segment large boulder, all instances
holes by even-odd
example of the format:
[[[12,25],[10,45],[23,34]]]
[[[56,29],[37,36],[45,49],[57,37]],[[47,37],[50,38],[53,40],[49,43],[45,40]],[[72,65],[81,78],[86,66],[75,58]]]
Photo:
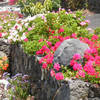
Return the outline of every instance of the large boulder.
[[[84,43],[77,39],[67,39],[69,40],[65,40],[58,48],[55,52],[54,55],[54,61],[52,62],[57,63],[59,63],[61,65],[67,66],[65,65],[69,66],[70,64],[70,60],[72,59],[73,55],[77,53],[81,55],[82,58],[84,55],[85,50],[89,48],[88,44]]]

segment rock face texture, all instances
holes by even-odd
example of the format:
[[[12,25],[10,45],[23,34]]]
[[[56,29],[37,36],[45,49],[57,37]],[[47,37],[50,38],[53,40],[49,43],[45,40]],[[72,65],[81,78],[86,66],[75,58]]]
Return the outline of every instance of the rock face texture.
[[[25,53],[24,52],[21,46],[22,45],[16,44],[18,45],[10,45],[10,60],[9,58],[10,62],[10,71],[12,75],[14,75],[18,73],[26,74],[30,76],[31,81],[37,81],[41,79],[41,69],[39,64],[37,60],[36,62],[35,56],[32,56],[28,55]]]
[[[67,39],[69,40],[65,40],[58,48],[55,52],[54,55],[54,61],[52,62],[57,63],[59,63],[61,65],[67,66],[65,65],[69,66],[70,64],[70,60],[72,59],[73,55],[77,53],[81,55],[82,58],[84,55],[85,50],[89,48],[87,44],[81,42],[80,40],[76,39]]]
[[[1,54],[0,55],[4,56],[2,55],[5,55],[9,56],[10,52],[10,44],[4,42],[4,40],[0,39],[0,52],[4,52]],[[6,54],[4,54],[4,53],[5,53]]]
[[[35,94],[35,99],[38,100],[100,100],[100,93],[99,95],[100,88],[100,84],[98,87],[92,86],[94,85],[87,82],[82,81],[77,79],[78,80],[71,80],[60,82],[58,82],[52,79],[48,78],[47,80],[41,82],[43,83],[40,86],[39,91],[38,89],[36,96]],[[36,89],[37,91],[37,88]]]
[[[88,93],[89,89],[89,84],[86,82],[84,82],[80,80],[71,80],[69,81],[70,93],[70,100],[87,100],[88,96],[88,95],[89,91]]]

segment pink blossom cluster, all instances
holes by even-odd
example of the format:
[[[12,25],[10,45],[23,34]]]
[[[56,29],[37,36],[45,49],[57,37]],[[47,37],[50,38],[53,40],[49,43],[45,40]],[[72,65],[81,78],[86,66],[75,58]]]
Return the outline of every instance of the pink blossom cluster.
[[[100,43],[96,42],[98,41],[98,37],[97,35],[93,35],[91,39],[81,37],[79,38],[81,42],[87,43],[89,45],[89,49],[86,50],[84,56],[85,57],[81,57],[81,55],[77,53],[73,55],[73,57],[71,61],[70,62],[70,66],[72,66],[73,70],[77,72],[76,75],[77,78],[81,77],[84,78],[86,77],[86,75],[94,76],[96,78],[100,78],[100,74],[97,70],[96,72],[96,66],[99,66],[100,68],[100,56],[98,52],[98,48],[100,48]],[[50,72],[51,76],[56,78],[58,80],[63,80],[64,78],[63,74],[61,73],[63,72],[59,72],[61,68],[61,66],[57,63],[53,64],[53,59],[54,53],[56,50],[64,40],[68,39],[73,38],[77,39],[77,35],[78,34],[74,33],[70,36],[65,37],[58,35],[60,36],[53,36],[54,33],[55,35],[55,31],[50,29],[49,27],[49,33],[51,34],[48,39],[47,41],[46,39],[47,46],[45,45],[38,51],[35,53],[38,55],[45,55],[45,56],[41,58],[39,62],[42,64],[43,64],[42,67],[44,69],[51,69]],[[51,39],[56,39],[57,41],[53,46],[53,43],[49,40]],[[58,31],[58,33],[60,33],[64,32],[64,29],[62,28],[61,27]],[[81,59],[82,59],[84,58],[83,64],[79,63]],[[41,39],[40,38],[39,42],[43,42],[45,40]],[[52,65],[52,69],[51,67]]]
[[[100,76],[99,71],[98,73],[95,69],[95,66],[100,66],[100,55],[98,53],[98,48],[100,48],[100,44],[98,45],[99,44],[95,41],[98,40],[98,36],[97,35],[93,35],[91,39],[81,37],[79,38],[81,42],[84,42],[88,44],[90,48],[86,50],[85,54],[84,55],[84,62],[83,66],[82,64],[77,62],[78,60],[79,62],[81,58],[82,58],[80,54],[76,53],[75,56],[74,54],[72,60],[70,62],[70,66],[72,66],[74,71],[77,71],[76,77],[78,78],[80,77],[85,78],[86,74],[87,75],[95,76],[97,78],[99,77],[100,79]],[[63,80],[64,78],[63,74],[60,71],[59,73],[59,69],[61,69],[60,65],[57,63],[56,62],[53,66],[52,64],[53,60],[53,56],[55,51],[60,45],[64,40],[68,39],[73,38],[77,39],[77,35],[78,34],[74,33],[70,36],[65,37],[59,36],[53,36],[51,35],[47,41],[45,42],[47,42],[47,46],[43,46],[40,50],[35,53],[38,54],[45,54],[43,53],[47,54],[43,57],[42,58],[40,61],[40,63],[43,63],[42,68],[47,69],[45,68],[49,68],[51,69],[50,73],[52,77],[54,77],[58,80]],[[58,39],[59,41],[54,44],[56,45],[52,45],[52,44],[49,40],[51,39]],[[63,32],[65,31],[61,28],[58,32],[61,33],[59,32]],[[54,31],[49,29],[50,33],[53,32],[52,34],[54,34]],[[44,40],[42,39],[38,41],[42,42]],[[51,68],[49,67],[54,66]]]

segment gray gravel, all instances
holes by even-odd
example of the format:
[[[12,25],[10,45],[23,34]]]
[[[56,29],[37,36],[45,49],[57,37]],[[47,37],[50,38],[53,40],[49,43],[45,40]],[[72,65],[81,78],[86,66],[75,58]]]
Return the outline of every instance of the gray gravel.
[[[96,14],[92,15],[86,16],[86,19],[90,20],[90,23],[88,27],[91,28],[96,29],[94,28],[100,27],[100,14]]]

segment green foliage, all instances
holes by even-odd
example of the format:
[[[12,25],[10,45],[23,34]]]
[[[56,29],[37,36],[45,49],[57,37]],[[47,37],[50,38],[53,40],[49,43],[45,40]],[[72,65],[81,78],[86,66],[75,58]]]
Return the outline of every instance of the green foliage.
[[[52,0],[52,9],[56,11],[60,8],[61,8],[61,0]]]
[[[63,74],[65,78],[72,78],[73,77],[74,78],[76,74],[76,72],[67,66],[65,67],[66,66],[61,66]]]
[[[98,27],[97,29],[96,27],[94,34],[100,35],[100,27]]]
[[[87,36],[88,31],[86,29],[87,25],[83,26],[80,25],[80,22],[83,21],[84,21],[82,14],[82,12],[76,12],[76,14],[70,14],[72,13],[66,14],[66,11],[64,10],[60,11],[58,12],[60,13],[47,13],[45,16],[39,17],[34,20],[29,22],[29,27],[35,26],[34,27],[34,29],[28,32],[27,36],[28,40],[27,42],[23,42],[23,45],[25,52],[32,54],[36,54],[34,53],[39,50],[45,43],[46,46],[46,40],[51,36],[60,36],[58,35],[65,36],[63,37],[69,36],[73,33],[75,33],[79,36],[83,36],[83,37]],[[49,39],[49,41],[54,41],[52,42],[53,44],[57,42],[59,40]],[[64,30],[65,31],[60,33],[58,32],[60,28],[63,28]],[[37,42],[41,39],[45,40],[44,41],[41,45],[41,42]],[[53,35],[49,30],[49,29],[55,32],[54,33]]]
[[[20,5],[21,9],[21,11],[24,15],[29,16],[29,15],[33,16],[37,14],[46,13],[47,11],[51,11],[52,9],[52,1],[50,0],[45,0],[43,4],[40,2],[36,2],[35,4],[35,0],[32,1],[26,0],[26,2],[24,2],[20,0],[19,0],[18,4]]]
[[[9,98],[10,100],[14,100],[14,99],[17,100],[18,99],[18,100],[26,100],[26,98],[28,97],[29,94],[29,81],[27,80],[28,76],[25,75],[25,76],[23,76],[19,74],[20,75],[16,74],[16,76],[15,76],[13,78],[8,80],[12,87],[8,89],[8,92],[10,94],[10,97]],[[18,76],[17,75],[18,75]],[[27,78],[26,78],[27,77]]]

